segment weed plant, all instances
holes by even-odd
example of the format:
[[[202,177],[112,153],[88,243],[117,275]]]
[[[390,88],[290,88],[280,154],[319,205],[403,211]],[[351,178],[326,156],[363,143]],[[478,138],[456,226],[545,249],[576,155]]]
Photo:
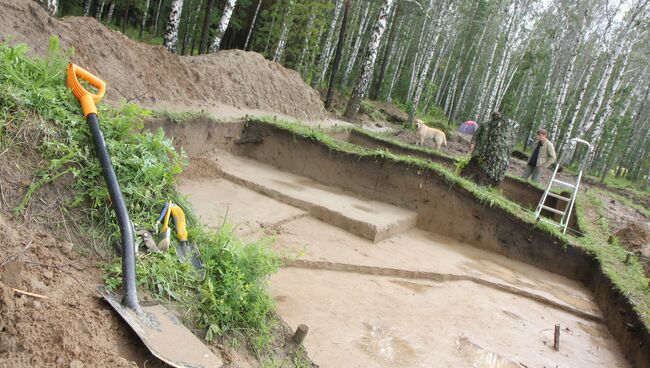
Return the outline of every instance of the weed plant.
[[[170,199],[182,205],[188,214],[190,238],[200,247],[206,272],[206,278],[200,278],[188,264],[180,264],[172,249],[169,253],[140,255],[137,261],[138,286],[148,289],[156,299],[175,302],[185,313],[186,319],[206,331],[205,338],[211,340],[221,334],[237,331],[246,336],[254,349],[260,350],[269,344],[273,318],[269,317],[274,304],[267,291],[268,276],[277,271],[280,261],[265,243],[246,244],[236,237],[226,223],[216,232],[208,231],[198,223],[189,206],[175,190],[174,181],[183,168],[185,154],[177,152],[161,130],[154,133],[143,130],[143,120],[153,113],[134,104],[126,104],[118,109],[99,104],[100,124],[132,221],[146,228],[150,228],[164,202]],[[11,150],[18,152],[37,151],[42,159],[33,175],[35,179],[14,212],[19,215],[25,211],[35,193],[45,186],[65,178],[68,185],[62,210],[66,212],[82,211],[86,214],[79,225],[91,234],[110,234],[104,239],[93,239],[108,245],[119,240],[119,233],[100,165],[95,155],[90,133],[77,101],[65,84],[67,62],[72,52],[61,52],[57,38],[51,38],[48,56],[42,59],[29,57],[26,46],[0,43],[0,152]],[[120,259],[115,259],[104,264],[106,284],[113,289],[121,287]],[[25,141],[20,132],[29,123],[39,132],[37,141]]]

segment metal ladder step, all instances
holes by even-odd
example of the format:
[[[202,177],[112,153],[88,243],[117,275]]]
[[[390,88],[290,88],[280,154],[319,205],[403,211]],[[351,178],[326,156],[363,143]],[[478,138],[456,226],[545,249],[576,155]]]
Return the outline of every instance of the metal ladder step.
[[[561,211],[554,208],[543,205],[542,208],[549,211],[560,215],[564,215],[566,213],[563,211]]]
[[[568,202],[572,199],[562,196],[549,191],[548,193],[548,197],[549,196]]]
[[[570,188],[574,188],[577,187],[573,184],[569,183],[556,179],[552,179],[553,182],[561,185],[566,186]]]

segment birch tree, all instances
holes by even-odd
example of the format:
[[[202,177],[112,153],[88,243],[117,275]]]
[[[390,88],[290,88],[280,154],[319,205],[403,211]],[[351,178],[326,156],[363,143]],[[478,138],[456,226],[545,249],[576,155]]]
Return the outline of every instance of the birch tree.
[[[96,10],[95,18],[99,21],[101,21],[105,3],[105,1],[100,1],[102,2],[98,2]]]
[[[220,47],[223,36],[227,29],[236,4],[236,0],[226,0],[224,7],[217,29],[216,33],[211,46],[211,52],[213,53],[218,51]]]
[[[354,86],[352,95],[346,107],[345,116],[351,119],[357,115],[362,101],[366,94],[371,81],[378,52],[382,37],[386,30],[387,26],[387,22],[396,0],[384,0],[383,4],[380,9],[377,20],[375,24],[363,59],[361,63],[361,69]]]
[[[328,69],[331,58],[332,50],[332,44],[336,30],[340,13],[343,6],[344,0],[337,0],[333,13],[333,16],[319,57],[319,61],[317,67],[317,72],[315,76],[312,80],[312,87],[318,86],[324,79]]]
[[[145,0],[145,5],[143,10],[143,14],[141,22],[141,25],[139,33],[139,38],[142,39],[144,35],[144,31],[145,29],[148,12],[150,4],[150,0]]]
[[[257,4],[251,24],[249,28],[244,46],[244,50],[248,50],[249,44],[253,30],[255,27],[256,22],[260,9],[261,3],[262,5],[262,0],[258,0]]]
[[[163,45],[169,52],[174,53],[176,52],[177,43],[178,39],[178,32],[179,26],[183,3],[183,0],[172,0],[170,13],[169,13],[167,25],[163,39]]]
[[[430,43],[427,48],[427,52],[424,56],[424,60],[431,60],[435,52],[435,47],[440,33],[439,27],[440,29],[441,19],[445,19],[450,5],[450,0],[444,0],[440,5],[443,10],[440,12],[440,16],[437,17],[428,37],[430,41]],[[411,125],[413,121],[418,108],[419,103],[422,92],[424,90],[426,77],[428,74],[430,63],[428,62],[424,62],[424,68],[420,73],[414,95],[411,103],[411,107],[409,113],[408,124]]]
[[[287,8],[283,20],[280,37],[274,53],[273,60],[275,62],[280,62],[282,58],[285,48],[287,40],[290,25],[291,15],[293,8],[293,0],[289,0]]]

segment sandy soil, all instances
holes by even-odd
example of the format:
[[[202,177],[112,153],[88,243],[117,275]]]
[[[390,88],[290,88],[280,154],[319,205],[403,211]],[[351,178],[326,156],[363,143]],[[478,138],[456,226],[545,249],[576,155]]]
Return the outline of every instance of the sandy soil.
[[[600,320],[602,317],[589,292],[578,283],[509,259],[416,229],[377,243],[353,235],[344,230],[300,213],[298,209],[221,178],[216,170],[214,175],[184,179],[180,188],[189,197],[203,221],[219,227],[226,215],[242,235],[252,239],[273,233],[277,251],[290,257],[300,257],[295,267],[284,268],[271,279],[271,287],[280,315],[294,328],[302,322],[311,328],[305,342],[312,358],[323,367],[519,367],[523,366],[628,367],[616,343]],[[553,327],[557,322],[562,326],[562,345],[559,353],[552,350]],[[455,281],[454,274],[473,281]]]
[[[60,242],[48,234],[40,231],[17,226],[0,215],[0,277],[0,367],[95,367],[99,365],[114,367],[163,367],[151,355],[128,327],[95,292],[95,286],[102,283],[101,270],[96,267],[97,260],[79,255],[69,243]],[[33,297],[15,291],[11,288],[38,294],[45,298]]]
[[[134,41],[120,33],[109,29],[91,17],[50,18],[37,2],[30,0],[0,0],[0,39],[11,38],[13,43],[20,42],[25,43],[37,53],[43,55],[47,52],[49,36],[56,35],[64,47],[75,47],[73,61],[107,81],[107,101],[118,102],[123,99],[150,106],[162,101],[178,104],[200,103],[206,106],[217,103],[245,108],[278,112],[300,119],[318,120],[328,117],[317,92],[305,84],[297,72],[284,68],[280,64],[265,60],[259,53],[231,50],[195,57],[180,57],[170,54],[163,48]]]

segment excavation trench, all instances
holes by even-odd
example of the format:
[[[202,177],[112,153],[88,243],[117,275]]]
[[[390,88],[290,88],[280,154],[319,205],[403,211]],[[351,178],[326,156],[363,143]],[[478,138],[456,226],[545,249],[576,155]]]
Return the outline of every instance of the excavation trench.
[[[466,188],[451,184],[436,170],[372,155],[339,150],[287,128],[259,121],[218,123],[202,117],[179,124],[164,120],[150,121],[149,129],[163,128],[190,156],[190,165],[178,186],[207,225],[217,228],[227,219],[241,236],[252,239],[274,233],[274,249],[296,260],[270,279],[279,314],[294,328],[302,322],[311,327],[305,343],[312,359],[322,366],[407,367],[467,366],[484,367],[557,366],[592,367],[649,367],[648,333],[626,298],[615,289],[594,258],[576,246],[560,244],[559,240],[505,210],[481,204]],[[561,324],[561,351],[552,350],[554,324]],[[347,136],[341,139],[367,147]]]

